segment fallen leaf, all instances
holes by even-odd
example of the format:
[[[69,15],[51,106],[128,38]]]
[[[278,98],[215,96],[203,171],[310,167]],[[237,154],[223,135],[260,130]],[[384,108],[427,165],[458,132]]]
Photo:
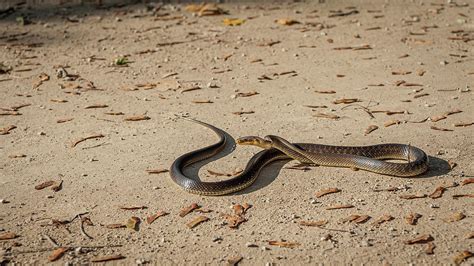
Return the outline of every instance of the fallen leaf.
[[[300,22],[299,21],[287,18],[281,18],[283,19],[279,19],[275,20],[275,22],[281,25],[290,26],[296,24],[300,24]]]
[[[162,211],[158,211],[156,214],[148,216],[146,220],[148,224],[152,224],[157,218],[170,214],[168,212]]]
[[[449,217],[444,219],[444,221],[449,222],[454,222],[459,221],[465,218],[467,216],[461,212],[456,212]]]
[[[184,217],[185,216],[194,210],[200,208],[200,206],[196,203],[192,203],[191,205],[185,208],[181,209],[181,210],[179,214],[180,217]]]
[[[106,108],[109,106],[105,104],[92,104],[94,105],[89,105],[85,107],[85,109],[89,109],[102,108]]]
[[[171,73],[164,74],[162,77],[163,79],[169,77],[174,76],[179,74],[175,72],[169,72]]]
[[[97,257],[91,260],[91,262],[105,262],[109,261],[125,259],[127,257],[125,257],[121,255],[108,255],[110,256]]]
[[[228,215],[224,214],[223,217],[225,218],[227,225],[231,228],[238,228],[238,226],[242,223],[247,221],[247,219],[239,215]]]
[[[433,193],[428,196],[433,199],[434,199],[442,197],[443,194],[446,189],[446,188],[442,186],[438,186],[440,187],[437,187]]]
[[[48,258],[49,261],[52,262],[57,260],[61,258],[65,253],[68,249],[69,248],[60,247],[54,250],[53,251]]]
[[[416,225],[418,220],[418,219],[422,217],[422,215],[417,213],[411,213],[405,217],[405,221],[410,225]]]
[[[47,187],[51,186],[55,184],[55,181],[49,180],[35,186],[36,191],[37,190],[41,190]]]
[[[317,227],[322,226],[327,224],[329,222],[326,220],[321,220],[317,221],[300,221],[299,224],[303,226],[313,227]]]
[[[279,241],[268,241],[269,245],[283,247],[289,248],[293,248],[301,245],[301,244],[297,242]]]
[[[169,170],[167,169],[162,168],[158,169],[148,169],[145,171],[149,174],[157,174],[169,172]]]
[[[138,116],[133,116],[127,117],[123,120],[125,121],[138,121],[147,120],[151,119],[151,118],[145,115],[136,115]]]
[[[364,132],[364,135],[367,135],[374,131],[378,129],[378,126],[374,125],[369,125],[371,126],[368,126]]]
[[[209,218],[205,216],[198,216],[196,217],[185,225],[189,228],[193,228],[199,224],[201,223],[209,220]]]
[[[327,188],[329,189],[325,189],[320,191],[315,194],[316,197],[319,198],[323,196],[328,194],[341,192],[341,190],[337,188]]]
[[[21,113],[14,111],[7,111],[5,112],[0,112],[0,116],[14,115],[13,116],[21,115]]]
[[[12,232],[5,232],[0,234],[0,240],[7,240],[14,239],[18,237],[19,237],[19,236]]]
[[[461,183],[462,186],[474,183],[474,178],[470,178],[463,180]]]
[[[372,223],[375,225],[379,225],[386,222],[390,221],[394,219],[394,217],[388,214],[384,214],[384,215],[380,217]]]
[[[429,242],[426,247],[425,250],[425,254],[431,255],[434,254],[434,250],[436,247],[434,243],[433,242]]]
[[[433,241],[433,237],[431,235],[427,234],[425,234],[410,240],[405,241],[404,243],[409,245],[416,244],[422,244],[427,243]]]
[[[129,206],[131,207],[123,206],[118,207],[123,210],[138,210],[147,209],[147,206]]]
[[[337,205],[331,206],[326,208],[326,210],[330,210],[343,209],[352,208],[355,206],[348,204],[339,204]]]
[[[404,199],[412,199],[425,198],[428,196],[425,194],[410,194],[406,195],[400,195],[399,198]]]
[[[465,250],[465,251],[458,253],[454,258],[454,262],[456,265],[460,265],[461,263],[469,258],[474,256],[474,253],[473,253],[469,251]]]
[[[78,144],[86,140],[90,139],[101,138],[105,137],[104,135],[100,134],[96,134],[94,135],[93,135],[86,137],[80,139],[74,142],[73,143],[71,146],[73,148]]]
[[[223,21],[224,25],[229,26],[237,26],[242,25],[245,21],[244,19],[232,18],[225,18]]]
[[[320,113],[316,113],[312,114],[314,117],[323,118],[332,119],[336,120],[340,118],[340,116],[332,114]]]
[[[135,231],[139,231],[140,218],[133,216],[127,221],[126,226],[126,227]]]
[[[337,99],[331,102],[334,104],[348,104],[362,101],[356,98],[340,98],[342,99]]]

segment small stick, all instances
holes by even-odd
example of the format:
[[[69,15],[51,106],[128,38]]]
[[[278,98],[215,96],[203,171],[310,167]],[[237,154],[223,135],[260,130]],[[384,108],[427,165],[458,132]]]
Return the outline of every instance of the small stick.
[[[41,235],[50,242],[53,246],[58,247],[59,247],[59,245],[53,238],[46,234],[43,234],[45,235]]]
[[[80,219],[80,226],[81,234],[86,237],[90,239],[93,239],[93,237],[92,237],[85,232],[84,227],[84,222],[81,216],[81,214],[78,214],[78,215]]]

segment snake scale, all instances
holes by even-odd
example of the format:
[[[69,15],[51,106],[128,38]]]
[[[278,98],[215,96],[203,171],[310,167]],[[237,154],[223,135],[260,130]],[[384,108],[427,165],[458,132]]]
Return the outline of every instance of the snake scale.
[[[420,149],[409,145],[399,144],[383,144],[367,146],[338,146],[304,143],[291,143],[280,137],[270,135],[263,138],[253,136],[238,138],[237,143],[241,145],[252,145],[264,148],[250,159],[245,168],[240,174],[229,179],[217,182],[204,182],[190,178],[184,174],[183,169],[192,164],[209,158],[220,152],[229,141],[224,131],[212,125],[196,120],[187,118],[187,120],[197,123],[212,130],[219,138],[218,142],[203,148],[189,152],[177,158],[170,167],[170,175],[172,180],[186,191],[195,194],[210,196],[218,196],[233,193],[249,187],[256,179],[264,166],[277,160],[295,159],[302,163],[325,166],[342,167],[347,167],[355,169],[360,169],[385,175],[408,177],[419,175],[428,170],[428,156]],[[407,163],[398,163],[383,161],[388,159],[403,160]]]

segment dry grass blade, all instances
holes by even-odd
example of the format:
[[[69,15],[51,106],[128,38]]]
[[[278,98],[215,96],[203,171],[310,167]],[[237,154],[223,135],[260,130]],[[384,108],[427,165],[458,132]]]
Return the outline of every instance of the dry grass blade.
[[[71,146],[73,148],[75,147],[80,143],[86,140],[91,139],[101,138],[105,137],[104,135],[100,134],[97,134],[93,135],[86,137],[80,139],[74,142],[73,143]]]
[[[242,97],[250,97],[256,95],[260,94],[259,93],[255,91],[251,91],[249,92],[240,92],[236,94],[235,93],[235,98]]]
[[[392,75],[407,75],[413,73],[410,71],[392,71]]]
[[[430,128],[434,130],[441,131],[450,132],[455,130],[450,129],[442,128],[434,126],[430,126]]]
[[[1,129],[0,130],[0,135],[5,135],[9,134],[10,131],[16,128],[18,128],[14,125],[9,125],[11,126],[7,126]]]
[[[105,262],[109,261],[125,259],[127,257],[120,255],[111,255],[107,256],[97,257],[91,260],[91,262]]]
[[[319,198],[323,196],[328,194],[341,192],[341,190],[337,188],[327,188],[329,189],[325,189],[320,191],[315,194],[316,197]]]
[[[126,225],[124,224],[118,223],[114,223],[116,224],[110,224],[106,225],[106,228],[111,229],[126,228]]]
[[[122,112],[106,112],[103,114],[110,115],[124,115],[124,113]]]
[[[158,169],[148,169],[145,171],[149,174],[159,174],[169,172],[169,170],[167,169],[162,168]]]
[[[454,126],[457,127],[465,127],[474,125],[474,122],[469,122],[467,123],[455,123]]]
[[[120,206],[119,208],[123,210],[141,210],[149,208],[146,206],[129,206],[131,207],[125,206]]]
[[[251,114],[256,113],[253,111],[238,111],[236,112],[232,112],[232,114],[236,115]]]
[[[329,222],[326,220],[321,220],[317,221],[300,221],[299,224],[303,226],[313,227],[317,227],[322,226],[327,224]]]
[[[326,210],[330,210],[343,209],[353,208],[354,206],[350,204],[339,204],[337,205],[331,206],[326,208]]]
[[[433,122],[437,122],[441,120],[443,120],[447,118],[448,117],[444,115],[440,115],[438,116],[434,116],[430,117],[430,120]]]
[[[364,132],[364,135],[367,135],[374,131],[378,129],[378,126],[376,125],[371,125],[369,126],[368,126]]]
[[[179,93],[183,94],[181,93],[188,92],[197,90],[201,90],[202,88],[198,86],[194,86],[194,87],[187,88],[180,91],[182,92]]]
[[[87,109],[91,109],[102,108],[106,108],[109,106],[105,104],[92,104],[94,105],[89,105],[84,108]]]
[[[315,113],[311,115],[315,116],[314,117],[330,119],[336,120],[340,118],[340,116],[332,114],[322,113]]]
[[[362,100],[355,98],[340,98],[342,99],[338,99],[331,102],[334,104],[349,104],[357,102],[359,102]]]
[[[282,247],[289,248],[294,248],[301,245],[301,244],[297,242],[279,241],[268,241],[268,243],[269,245]]]
[[[337,92],[333,90],[315,90],[314,92],[322,94],[334,94]]]
[[[147,120],[151,119],[151,118],[145,115],[136,115],[138,116],[133,116],[127,117],[123,120],[125,121],[140,121]]]
[[[192,103],[199,104],[209,104],[214,102],[210,100],[209,100],[192,100]]]
[[[199,224],[203,222],[207,221],[210,219],[206,216],[198,216],[196,217],[192,220],[190,222],[186,223],[186,226],[189,228],[193,228]]]
[[[59,119],[55,122],[59,123],[63,123],[68,122],[73,120],[75,118],[68,118],[64,119]]]
[[[384,123],[384,127],[388,127],[393,125],[397,125],[401,123],[401,121],[396,119],[394,120],[390,120]]]

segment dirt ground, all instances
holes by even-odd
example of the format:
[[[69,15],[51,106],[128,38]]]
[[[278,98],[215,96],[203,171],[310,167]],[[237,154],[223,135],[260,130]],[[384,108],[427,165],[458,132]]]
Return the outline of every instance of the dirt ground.
[[[219,4],[219,9],[194,7],[194,11],[184,5],[142,5],[88,8],[83,7],[16,11],[0,21],[0,239],[0,261],[20,263],[85,263],[116,258],[119,264],[232,264],[251,265],[306,264],[473,264],[468,252],[474,252],[473,209],[474,141],[473,137],[474,29],[474,4],[457,1],[355,1],[347,1]],[[166,170],[180,154],[214,143],[218,138],[208,129],[175,116],[185,115],[216,125],[234,137],[275,134],[294,142],[307,142],[337,145],[366,145],[384,143],[408,143],[424,150],[430,157],[430,171],[418,178],[399,178],[340,168],[317,167],[304,171],[287,168],[297,163],[276,163],[264,169],[256,183],[240,193],[219,197],[206,197],[187,193],[172,182]],[[198,174],[202,180],[221,180],[227,178],[210,174],[207,170],[228,174],[242,168],[260,148],[238,145],[229,156],[187,171],[192,177]],[[231,228],[223,215],[233,215],[233,204],[251,204],[244,216],[246,220],[237,228]],[[180,210],[195,203],[203,207],[182,217]],[[191,229],[186,224],[200,215],[209,219]],[[340,192],[317,197],[315,193],[336,187]],[[169,213],[148,224],[147,217],[160,212]],[[132,217],[138,217],[142,222],[135,226]],[[352,208],[327,209],[339,205]]]

